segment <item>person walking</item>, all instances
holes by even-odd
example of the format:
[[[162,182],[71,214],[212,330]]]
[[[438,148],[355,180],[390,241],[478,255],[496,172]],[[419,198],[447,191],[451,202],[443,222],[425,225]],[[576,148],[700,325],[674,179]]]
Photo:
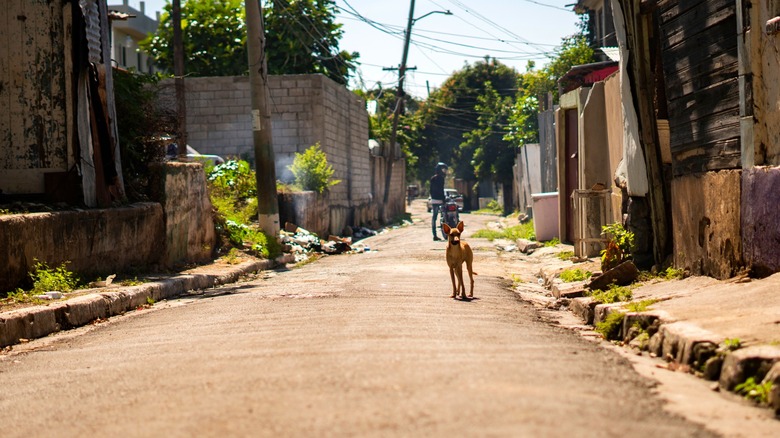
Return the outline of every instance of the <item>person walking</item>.
[[[445,178],[448,168],[446,164],[442,162],[438,162],[435,168],[435,173],[430,180],[430,190],[432,214],[432,220],[431,224],[434,241],[439,241],[444,239],[439,238],[437,233],[438,225],[437,219],[445,199],[445,194],[444,190]]]

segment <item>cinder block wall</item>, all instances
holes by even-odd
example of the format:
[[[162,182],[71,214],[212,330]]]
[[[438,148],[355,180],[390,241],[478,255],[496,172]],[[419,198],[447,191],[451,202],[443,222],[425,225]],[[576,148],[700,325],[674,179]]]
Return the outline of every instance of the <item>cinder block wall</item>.
[[[363,100],[344,87],[322,75],[283,75],[269,77],[270,102],[277,178],[288,183],[294,178],[288,168],[296,154],[319,142],[334,170],[334,175],[341,183],[331,187],[329,196],[331,233],[340,233],[345,225],[355,225],[375,220],[376,203],[382,200],[384,181],[380,185],[372,184],[372,178],[376,180],[368,150],[368,117]],[[228,157],[252,158],[254,154],[250,114],[251,102],[248,77],[203,77],[185,80],[187,109],[188,143],[200,152]],[[403,161],[398,161],[394,175],[390,209],[398,214],[403,213],[405,192],[404,180],[405,172]],[[173,82],[164,88],[160,103],[169,108],[175,108]]]

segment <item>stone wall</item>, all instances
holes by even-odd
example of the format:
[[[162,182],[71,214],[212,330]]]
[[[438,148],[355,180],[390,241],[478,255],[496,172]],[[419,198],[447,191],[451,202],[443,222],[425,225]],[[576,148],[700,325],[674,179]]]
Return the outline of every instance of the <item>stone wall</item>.
[[[741,171],[731,170],[677,177],[672,182],[672,213],[674,249],[674,267],[685,268],[695,275],[706,275],[721,279],[729,278],[736,274],[742,266],[742,241],[740,232],[741,220],[740,204],[741,198]]]
[[[122,271],[132,267],[141,267],[158,263],[164,250],[163,208],[157,203],[141,203],[121,208],[6,215],[0,217],[0,291],[11,290],[29,279],[28,272],[38,260],[45,262],[52,268],[64,262],[69,262],[67,268],[79,274],[84,280]]]

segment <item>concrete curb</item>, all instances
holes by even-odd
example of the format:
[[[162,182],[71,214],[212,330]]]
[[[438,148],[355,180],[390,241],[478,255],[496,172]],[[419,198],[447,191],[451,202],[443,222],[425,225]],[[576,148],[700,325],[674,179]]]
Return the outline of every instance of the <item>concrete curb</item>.
[[[23,339],[31,339],[40,338],[56,332],[86,325],[96,320],[118,315],[145,305],[148,298],[158,301],[178,296],[190,290],[199,290],[223,284],[234,283],[243,275],[272,268],[276,265],[290,262],[289,258],[281,257],[278,261],[266,260],[248,261],[228,269],[228,273],[218,274],[196,273],[184,274],[136,286],[107,289],[46,305],[14,310],[0,314],[0,348],[19,343]]]
[[[575,286],[569,290],[556,279],[557,269],[541,269],[536,276],[543,278],[543,285],[556,298],[570,297],[567,308],[587,325],[594,326],[608,317],[611,313],[618,312],[624,315],[620,328],[610,340],[618,340],[633,348],[643,350],[674,365],[669,369],[685,370],[705,379],[718,382],[718,386],[723,390],[734,391],[736,386],[752,377],[756,383],[772,383],[768,398],[768,406],[780,414],[780,347],[769,345],[751,346],[730,351],[724,347],[725,336],[709,331],[689,322],[676,320],[665,311],[653,310],[642,312],[629,312],[623,306],[627,303],[603,304],[596,303],[588,296],[574,296]],[[637,336],[643,332],[648,333],[641,341]]]

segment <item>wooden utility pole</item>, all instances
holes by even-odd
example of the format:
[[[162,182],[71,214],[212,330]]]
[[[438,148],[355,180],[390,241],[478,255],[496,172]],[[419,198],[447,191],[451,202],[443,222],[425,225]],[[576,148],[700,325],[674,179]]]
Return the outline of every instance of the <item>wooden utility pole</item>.
[[[267,62],[264,49],[265,43],[262,8],[259,0],[246,0],[245,4],[248,30],[247,41],[251,98],[251,110],[255,159],[258,206],[258,219],[260,227],[269,237],[274,238],[278,235],[280,229],[276,185],[275,160],[272,142],[271,119],[268,103],[267,68]]]
[[[176,137],[178,158],[183,161],[186,157],[187,151],[186,100],[185,95],[184,72],[184,59],[183,38],[181,24],[181,0],[173,0],[171,18],[173,26],[174,64],[175,89],[177,113],[177,130]]]
[[[397,98],[394,111],[392,128],[389,147],[389,151],[385,154],[386,162],[386,166],[384,196],[383,203],[381,207],[382,215],[382,220],[386,222],[391,219],[387,216],[387,210],[390,196],[393,166],[395,159],[395,152],[397,137],[397,132],[400,116],[403,111],[405,93],[403,88],[405,77],[407,60],[412,27],[414,22],[414,14],[415,0],[411,0],[405,37],[401,63],[399,66],[399,79],[396,94]]]

